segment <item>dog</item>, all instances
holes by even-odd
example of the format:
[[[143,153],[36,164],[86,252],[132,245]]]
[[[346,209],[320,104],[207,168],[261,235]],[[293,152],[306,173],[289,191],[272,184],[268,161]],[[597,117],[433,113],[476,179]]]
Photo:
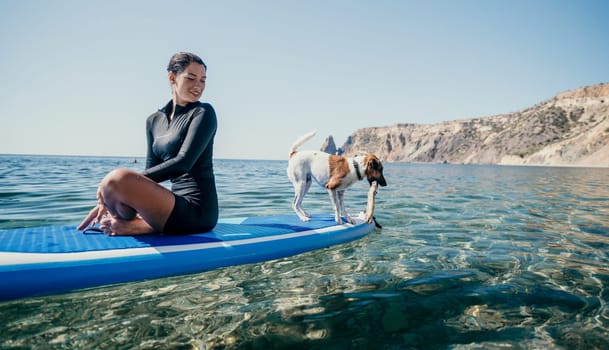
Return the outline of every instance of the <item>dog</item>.
[[[312,138],[317,133],[313,131],[299,138],[290,148],[287,175],[294,187],[295,197],[292,205],[295,212],[302,221],[310,221],[310,215],[302,207],[302,202],[311,185],[313,180],[327,189],[334,209],[335,221],[339,224],[343,223],[342,216],[350,223],[356,223],[347,213],[344,206],[344,191],[356,182],[361,180],[365,177],[371,185],[375,181],[381,186],[386,186],[386,181],[383,174],[383,166],[378,157],[373,154],[369,154],[365,156],[346,157],[334,155],[319,151],[298,151],[298,148]]]

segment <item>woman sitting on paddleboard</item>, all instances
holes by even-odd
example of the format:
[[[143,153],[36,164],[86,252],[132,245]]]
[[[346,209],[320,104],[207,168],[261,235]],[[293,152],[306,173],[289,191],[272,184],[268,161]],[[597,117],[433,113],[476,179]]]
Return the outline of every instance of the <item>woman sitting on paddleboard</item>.
[[[212,163],[213,145],[217,124],[215,111],[210,104],[199,102],[205,86],[207,68],[201,58],[191,53],[177,53],[171,59],[167,69],[172,91],[172,100],[159,110],[148,117],[146,126],[147,136],[147,148],[146,169],[142,174],[126,169],[115,169],[103,178],[97,192],[98,204],[78,226],[79,231],[99,222],[101,230],[110,235],[133,235],[153,233],[181,234],[210,231],[218,221],[218,201]],[[171,192],[158,183],[166,180],[172,180]]]

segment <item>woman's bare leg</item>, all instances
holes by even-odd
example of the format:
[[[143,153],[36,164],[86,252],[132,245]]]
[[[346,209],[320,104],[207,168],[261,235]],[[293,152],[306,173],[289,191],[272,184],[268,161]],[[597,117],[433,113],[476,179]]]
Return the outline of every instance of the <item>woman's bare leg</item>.
[[[130,235],[157,232],[161,233],[174,207],[175,201],[173,193],[164,187],[136,172],[125,169],[116,169],[108,174],[102,181],[100,187],[105,206],[113,217],[110,222],[106,221],[104,226],[110,225],[110,232],[117,235],[124,234]]]

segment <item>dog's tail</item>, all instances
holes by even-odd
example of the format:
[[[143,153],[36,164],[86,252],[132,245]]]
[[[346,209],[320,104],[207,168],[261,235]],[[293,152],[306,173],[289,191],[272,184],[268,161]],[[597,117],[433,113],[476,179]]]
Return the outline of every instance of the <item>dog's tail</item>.
[[[312,131],[299,138],[291,147],[290,150],[289,155],[290,159],[296,152],[299,147],[315,136],[316,132],[317,131]]]

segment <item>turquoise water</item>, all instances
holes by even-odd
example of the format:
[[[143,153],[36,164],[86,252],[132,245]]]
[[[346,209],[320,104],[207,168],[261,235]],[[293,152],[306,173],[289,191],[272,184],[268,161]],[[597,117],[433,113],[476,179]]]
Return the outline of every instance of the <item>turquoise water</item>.
[[[397,164],[384,165],[388,185],[377,194],[376,216],[384,228],[358,241],[289,258],[264,263],[225,268],[199,274],[91,289],[65,294],[0,303],[0,349],[72,349],[76,348],[167,349],[595,349],[609,348],[609,169]],[[95,202],[95,189],[103,174],[117,166],[141,169],[143,159],[76,157],[0,156],[0,228],[78,223]],[[291,213],[292,188],[285,174],[286,161],[215,161],[222,217]],[[346,193],[346,204],[352,214],[365,209],[367,186],[362,181]],[[322,188],[313,188],[303,204],[312,212],[331,212],[328,197]]]

